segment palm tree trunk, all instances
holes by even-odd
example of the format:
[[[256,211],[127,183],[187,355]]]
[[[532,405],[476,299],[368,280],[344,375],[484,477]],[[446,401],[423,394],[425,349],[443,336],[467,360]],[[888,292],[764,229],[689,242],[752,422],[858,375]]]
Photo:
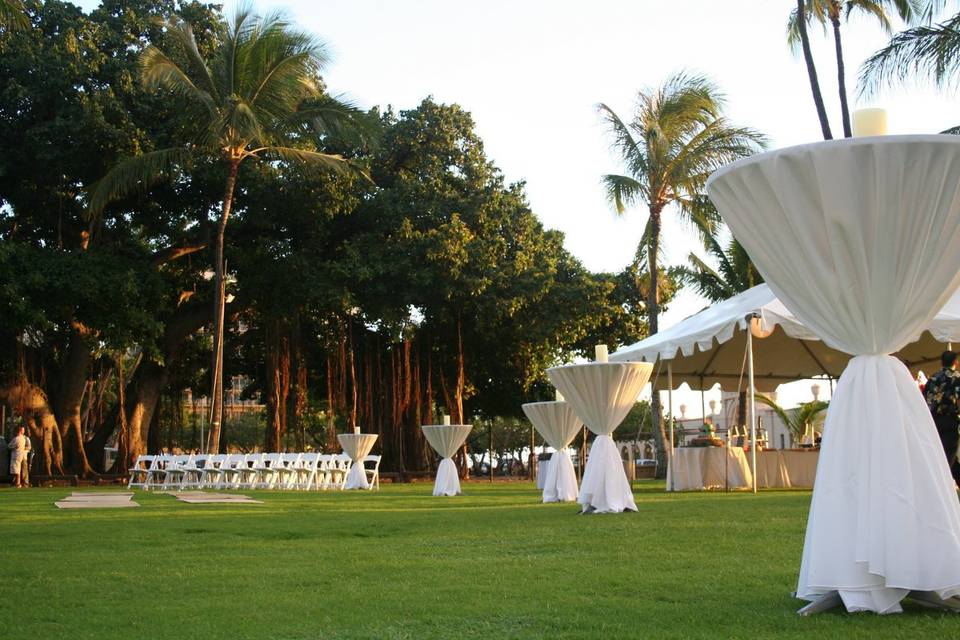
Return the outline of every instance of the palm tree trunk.
[[[836,15],[831,15],[835,45],[838,75],[838,82],[844,137],[848,138],[852,136],[850,116],[846,86],[845,81],[845,68],[842,48],[840,27],[839,6],[836,6],[837,11]],[[835,1],[833,4],[838,5]]]
[[[797,0],[797,17],[803,53],[813,96],[824,139],[831,140],[832,136],[821,92],[807,32],[805,0]]]
[[[658,258],[661,229],[661,219],[662,205],[654,205],[649,208],[650,222],[650,232],[648,246],[648,269],[650,280],[647,299],[648,335],[652,336],[658,332],[659,300],[658,282],[659,274]],[[668,460],[671,451],[670,447],[666,446],[667,440],[660,403],[659,392],[653,391],[651,397],[651,410],[652,428],[658,453],[658,459]],[[658,466],[658,475],[666,477],[666,465]]]
[[[212,402],[211,426],[208,443],[208,451],[215,453],[219,452],[222,426],[223,402],[223,373],[222,350],[224,331],[225,292],[224,273],[224,244],[226,227],[231,210],[235,186],[238,173],[239,161],[230,162],[223,201],[221,218],[218,225],[215,252],[215,283],[213,353],[211,404]]]

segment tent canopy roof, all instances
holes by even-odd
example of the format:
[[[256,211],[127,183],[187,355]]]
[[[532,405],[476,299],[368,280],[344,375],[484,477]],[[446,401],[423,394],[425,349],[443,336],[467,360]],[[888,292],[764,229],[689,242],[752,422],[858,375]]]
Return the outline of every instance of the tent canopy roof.
[[[828,346],[794,317],[776,297],[766,284],[761,284],[704,310],[651,337],[620,350],[610,356],[610,361],[671,361],[675,387],[685,382],[693,389],[709,388],[718,383],[728,390],[746,389],[745,362],[747,316],[753,316],[755,385],[759,391],[773,391],[782,383],[820,376],[839,377],[851,356]],[[960,293],[953,296],[923,334],[897,354],[914,372],[934,364],[939,368],[939,358],[946,342],[960,342]],[[653,379],[656,389],[667,389],[665,366]]]

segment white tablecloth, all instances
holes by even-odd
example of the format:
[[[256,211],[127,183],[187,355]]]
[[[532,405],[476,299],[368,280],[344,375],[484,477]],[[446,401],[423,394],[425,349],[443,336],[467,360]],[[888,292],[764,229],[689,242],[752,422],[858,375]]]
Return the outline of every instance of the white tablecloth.
[[[472,429],[472,425],[422,425],[422,430],[427,440],[442,458],[438,466],[433,495],[438,496],[448,496],[459,495],[461,491],[458,472],[455,464],[451,458],[463,444]]]
[[[960,505],[931,415],[907,367],[890,355],[917,338],[960,285],[960,141],[954,136],[920,135],[846,139],[781,149],[728,165],[715,173],[707,184],[710,197],[781,303],[828,345],[854,355],[837,383],[826,419],[797,588],[798,597],[813,601],[839,594],[848,611],[899,612],[901,599],[911,590],[937,592],[940,597],[960,596]]]
[[[676,491],[732,488],[744,488],[752,485],[752,476],[747,458],[743,449],[739,447],[681,447],[675,449],[667,472],[667,491]]]
[[[354,434],[338,434],[338,439],[344,451],[353,461],[343,489],[366,489],[370,488],[363,465],[363,458],[367,456],[373,447],[378,437],[377,434]]]
[[[578,500],[584,512],[617,512],[637,510],[630,485],[624,472],[619,450],[611,438],[612,433],[633,407],[640,392],[648,380],[653,367],[651,363],[632,362],[628,363],[593,363],[550,368],[547,373],[550,379],[589,429],[596,434],[590,450]]]
[[[673,459],[668,469],[667,490],[678,491],[712,489],[746,489],[752,487],[752,476],[749,464],[749,453],[738,447],[685,447],[675,449]],[[812,488],[819,456],[818,451],[784,450],[764,450],[757,453],[757,485],[761,488]]]
[[[524,404],[522,408],[533,425],[555,451],[545,468],[543,483],[543,503],[576,501],[578,495],[576,476],[568,449],[569,444],[580,430],[582,423],[571,406],[565,402],[541,402]]]

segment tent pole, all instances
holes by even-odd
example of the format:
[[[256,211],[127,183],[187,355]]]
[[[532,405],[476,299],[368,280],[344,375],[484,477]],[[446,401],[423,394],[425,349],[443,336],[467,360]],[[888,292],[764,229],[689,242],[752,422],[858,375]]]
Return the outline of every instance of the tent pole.
[[[672,360],[667,363],[668,402],[668,410],[669,430],[670,444],[669,442],[670,452],[668,462],[669,479],[668,490],[674,491],[674,466],[673,462],[674,454],[674,415],[672,391],[673,387],[672,366]],[[652,389],[653,393],[657,391]]]
[[[755,392],[754,370],[753,347],[752,332],[751,328],[753,313],[747,317],[747,320],[748,380],[749,405],[751,449],[751,464],[753,493],[757,494],[756,440]]]

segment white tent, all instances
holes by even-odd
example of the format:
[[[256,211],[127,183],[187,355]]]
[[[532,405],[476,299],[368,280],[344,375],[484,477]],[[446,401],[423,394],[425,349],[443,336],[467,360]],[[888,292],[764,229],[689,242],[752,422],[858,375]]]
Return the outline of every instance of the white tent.
[[[741,377],[746,375],[745,364],[748,316],[755,318],[752,324],[752,338],[759,340],[754,347],[755,388],[760,391],[773,391],[782,383],[820,376],[838,378],[851,356],[824,344],[786,309],[766,284],[761,284],[720,303],[713,305],[646,339],[621,349],[609,356],[611,361],[669,362],[675,388],[685,382],[693,389],[708,389],[719,383],[726,390],[736,390]],[[918,339],[895,354],[915,373],[921,369],[939,368],[939,358],[946,343],[960,342],[960,293],[953,296]],[[662,372],[653,382],[656,389],[667,390],[670,385]]]
[[[685,381],[692,389],[705,390],[719,383],[726,390],[745,389],[751,399],[754,391],[774,391],[780,384],[821,375],[835,380],[843,371],[851,355],[828,346],[791,314],[766,284],[761,284],[705,309],[650,337],[611,354],[610,361],[630,361],[663,362],[667,371],[651,377],[652,388],[670,392]],[[921,369],[939,369],[939,358],[947,343],[960,341],[960,291],[948,302],[920,336],[896,354],[915,374]],[[755,412],[749,411],[752,445],[755,440]],[[669,413],[673,415],[671,392]],[[747,331],[749,317],[751,330]]]

